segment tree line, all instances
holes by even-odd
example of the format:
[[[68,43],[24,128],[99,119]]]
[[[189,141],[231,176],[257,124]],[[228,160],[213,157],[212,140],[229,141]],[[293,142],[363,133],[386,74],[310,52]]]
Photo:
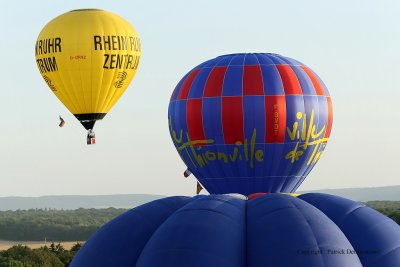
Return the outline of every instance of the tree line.
[[[0,240],[17,241],[50,241],[83,241],[88,240],[91,235],[99,228],[113,218],[128,210],[126,209],[109,208],[105,209],[82,209],[74,210],[34,209],[27,210],[7,211],[0,211]],[[371,201],[364,204],[384,214],[400,224],[400,201]]]
[[[0,240],[17,241],[42,241],[46,239],[48,241],[85,241],[99,228],[113,218],[128,210],[124,209],[109,208],[105,209],[85,209],[81,208],[76,210],[31,209],[29,210],[5,211],[0,211]]]
[[[82,245],[80,243],[76,243],[70,250],[67,250],[60,244],[51,243],[51,245],[42,247],[38,249],[32,249],[26,246],[20,245],[14,246],[4,251],[0,251],[0,267],[60,267],[69,266],[75,254],[78,252]]]
[[[400,201],[370,201],[366,203],[366,205],[378,211],[387,216],[396,222],[400,225]]]

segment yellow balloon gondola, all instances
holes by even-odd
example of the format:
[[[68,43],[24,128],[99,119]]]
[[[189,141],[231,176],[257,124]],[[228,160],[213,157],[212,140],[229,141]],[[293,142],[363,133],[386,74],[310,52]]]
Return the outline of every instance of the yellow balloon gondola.
[[[67,108],[94,137],[93,128],[96,120],[103,119],[127,88],[135,74],[139,63],[141,52],[140,39],[135,29],[124,19],[112,13],[103,10],[91,9],[82,9],[68,12],[57,17],[51,21],[43,28],[38,37],[35,48],[36,63],[43,78],[51,90]]]

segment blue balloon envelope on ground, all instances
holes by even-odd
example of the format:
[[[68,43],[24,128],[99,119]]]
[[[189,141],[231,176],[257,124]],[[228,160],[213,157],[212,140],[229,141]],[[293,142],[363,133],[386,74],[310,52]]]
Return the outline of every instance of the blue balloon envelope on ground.
[[[188,169],[211,194],[238,193],[246,195],[259,192],[294,192],[312,169],[320,157],[328,141],[332,124],[332,104],[328,90],[320,78],[309,68],[296,60],[276,54],[258,53],[245,53],[221,56],[207,61],[189,71],[180,81],[172,94],[168,110],[169,126],[171,137],[178,152]]]
[[[331,195],[315,193],[305,194],[298,197],[274,193],[261,196],[248,200],[228,195],[218,195],[187,197],[171,197],[157,200],[135,208],[119,216],[98,230],[76,255],[71,265],[75,267],[99,266],[138,267],[285,267],[289,266],[304,267],[358,267],[398,267],[400,262],[400,227],[392,220],[374,210],[354,201]]]

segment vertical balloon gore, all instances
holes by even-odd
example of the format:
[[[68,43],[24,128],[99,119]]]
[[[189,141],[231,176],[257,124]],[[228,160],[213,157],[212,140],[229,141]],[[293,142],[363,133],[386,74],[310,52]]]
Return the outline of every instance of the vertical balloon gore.
[[[247,195],[259,192],[294,192],[312,169],[320,157],[327,143],[330,134],[332,122],[332,105],[328,90],[319,77],[309,68],[296,60],[275,54],[259,53],[243,53],[220,56],[200,64],[185,75],[176,87],[171,97],[168,114],[171,137],[178,152],[190,171],[209,192],[214,194],[237,193]]]

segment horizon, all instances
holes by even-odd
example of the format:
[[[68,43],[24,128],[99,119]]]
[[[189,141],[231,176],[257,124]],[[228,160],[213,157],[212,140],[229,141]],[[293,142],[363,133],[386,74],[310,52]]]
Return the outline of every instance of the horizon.
[[[120,194],[116,193],[118,194],[83,194],[85,195],[80,194],[52,195],[27,196],[10,195],[8,196],[0,196],[0,198],[31,198],[54,197],[93,197],[114,196],[137,196],[141,195],[146,196],[151,196],[172,197],[177,195],[172,195],[145,193],[126,193]],[[295,192],[297,193],[301,193],[301,194],[310,192],[321,191],[331,191],[331,190],[335,191],[358,190],[381,189],[397,187],[400,187],[400,185],[395,185],[391,186],[384,186],[370,187],[366,187],[332,188],[317,189],[309,190],[299,190]],[[201,191],[200,195],[205,195],[209,193],[207,192],[203,193],[205,192]],[[188,194],[186,195],[180,195],[183,196],[192,196],[195,194]]]

